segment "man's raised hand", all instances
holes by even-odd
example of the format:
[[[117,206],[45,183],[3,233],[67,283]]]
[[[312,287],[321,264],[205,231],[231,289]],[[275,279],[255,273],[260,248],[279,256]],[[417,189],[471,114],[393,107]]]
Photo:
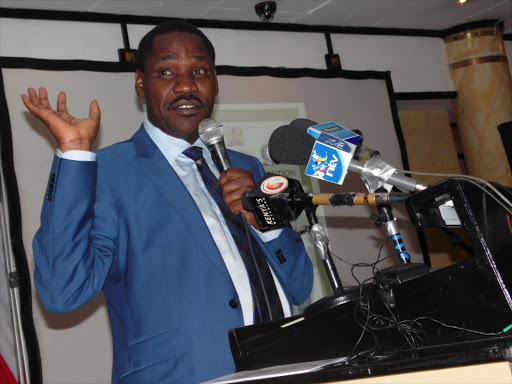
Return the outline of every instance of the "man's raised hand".
[[[89,117],[84,119],[78,119],[70,115],[67,110],[66,101],[66,95],[63,91],[59,93],[57,103],[57,109],[53,110],[49,103],[47,90],[44,88],[39,88],[39,97],[35,89],[29,87],[27,95],[22,95],[23,102],[30,113],[42,121],[49,129],[57,141],[59,149],[63,152],[73,149],[91,151],[93,143],[97,135],[100,123],[101,114],[97,101],[93,100],[90,105],[89,110]]]

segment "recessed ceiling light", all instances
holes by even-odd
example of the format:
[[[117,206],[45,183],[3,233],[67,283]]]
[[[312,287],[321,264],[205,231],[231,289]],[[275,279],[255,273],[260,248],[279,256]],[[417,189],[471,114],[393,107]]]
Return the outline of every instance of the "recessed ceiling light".
[[[471,0],[457,0],[457,4],[460,5],[462,5],[467,3]]]

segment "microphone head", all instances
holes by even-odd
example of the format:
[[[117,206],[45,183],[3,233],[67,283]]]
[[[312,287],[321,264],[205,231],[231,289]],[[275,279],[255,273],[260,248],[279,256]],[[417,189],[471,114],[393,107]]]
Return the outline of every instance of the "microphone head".
[[[200,123],[198,127],[198,135],[205,145],[209,145],[217,142],[223,140],[224,129],[222,125],[218,122],[212,119],[207,118]]]
[[[268,143],[268,153],[273,162],[278,164],[281,163],[297,165],[306,165],[309,161],[312,150],[316,140],[312,136],[307,133],[307,129],[312,126],[318,123],[307,119],[300,118],[292,121],[289,125],[285,125],[278,128],[272,133]]]
[[[306,131],[309,127],[319,124],[316,122],[308,119],[302,118],[298,118],[294,120],[289,124],[289,125],[297,129],[300,129]]]
[[[262,146],[260,154],[263,161],[263,164],[268,165],[274,165],[276,164],[271,157],[269,151],[269,143],[267,142]]]

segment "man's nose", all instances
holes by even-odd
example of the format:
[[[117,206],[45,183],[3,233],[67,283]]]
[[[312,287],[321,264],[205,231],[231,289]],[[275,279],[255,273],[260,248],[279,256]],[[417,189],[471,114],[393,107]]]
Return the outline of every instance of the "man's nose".
[[[174,86],[174,92],[177,93],[194,93],[198,90],[197,85],[195,78],[191,75],[187,75],[183,74],[178,76],[177,77]]]

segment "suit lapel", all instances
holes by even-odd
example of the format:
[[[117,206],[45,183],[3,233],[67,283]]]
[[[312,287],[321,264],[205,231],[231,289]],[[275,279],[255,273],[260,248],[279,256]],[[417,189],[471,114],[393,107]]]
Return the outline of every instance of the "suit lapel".
[[[181,180],[160,151],[153,142],[142,127],[141,127],[132,138],[136,148],[136,160],[152,182],[170,204],[180,217],[185,227],[193,237],[204,255],[206,255],[228,282],[232,283],[231,279],[221,255],[217,248],[208,228],[195,202],[184,185]]]

